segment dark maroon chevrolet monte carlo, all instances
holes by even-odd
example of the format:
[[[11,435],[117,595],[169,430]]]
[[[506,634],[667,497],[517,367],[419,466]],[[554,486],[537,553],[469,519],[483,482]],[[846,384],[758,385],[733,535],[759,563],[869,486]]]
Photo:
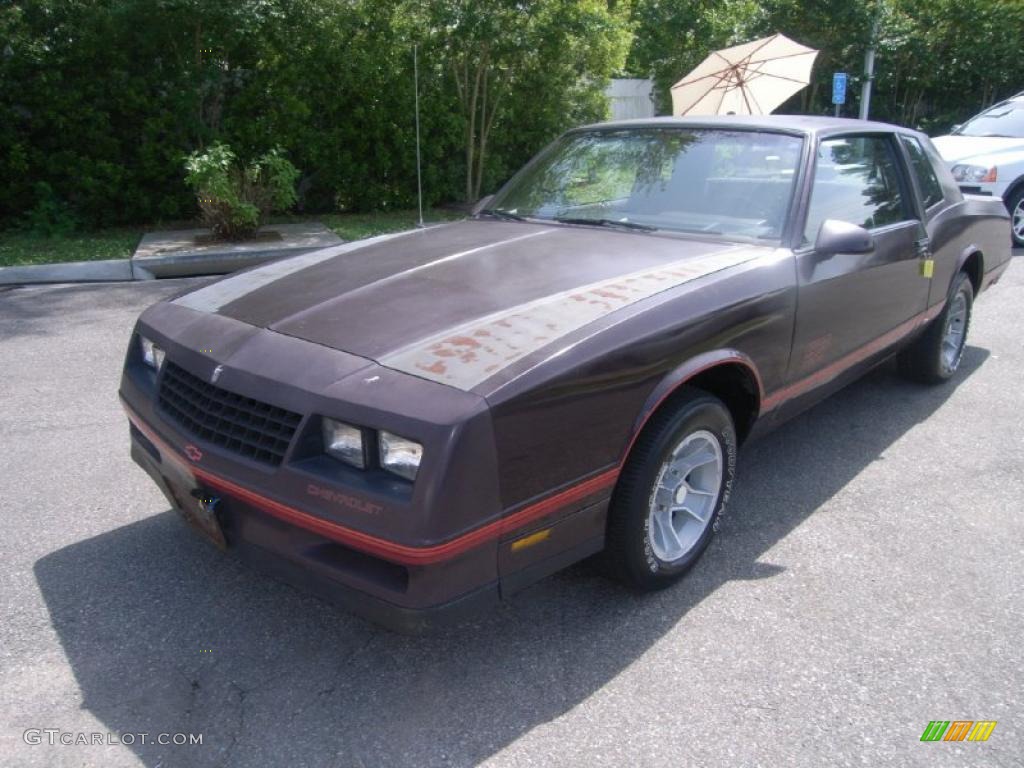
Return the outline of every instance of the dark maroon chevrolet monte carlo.
[[[132,456],[188,520],[224,549],[389,626],[413,632],[509,594],[575,561],[601,551],[608,569],[643,591],[666,587],[688,570],[705,550],[733,484],[739,446],[895,354],[907,375],[932,384],[951,379],[960,363],[975,299],[1009,264],[1009,218],[1000,200],[963,196],[925,135],[870,122],[778,116],[762,118],[659,119],[597,125],[570,131],[540,154],[468,220],[329,248],[241,272],[145,310],[135,329],[119,390],[131,422]]]

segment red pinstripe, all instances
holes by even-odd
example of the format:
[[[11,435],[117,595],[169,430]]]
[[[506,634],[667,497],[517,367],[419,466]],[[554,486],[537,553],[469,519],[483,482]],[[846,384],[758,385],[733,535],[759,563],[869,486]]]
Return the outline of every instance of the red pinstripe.
[[[428,565],[452,558],[468,550],[504,535],[614,485],[619,469],[610,469],[445,543],[423,547],[408,546],[374,536],[310,514],[246,488],[187,461],[122,401],[129,418],[141,431],[161,449],[161,455],[182,465],[199,480],[217,490],[246,502],[270,515],[328,538],[391,561],[407,565]]]
[[[783,402],[806,392],[835,378],[845,371],[900,340],[924,325],[940,313],[945,305],[943,301],[915,316],[879,337],[819,370],[800,380],[777,390],[766,397],[762,404],[762,412],[773,410]]]

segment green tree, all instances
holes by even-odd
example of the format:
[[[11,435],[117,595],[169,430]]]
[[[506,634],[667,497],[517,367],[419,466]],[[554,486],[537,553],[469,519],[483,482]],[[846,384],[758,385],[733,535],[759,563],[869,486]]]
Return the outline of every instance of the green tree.
[[[467,0],[434,0],[419,6],[427,50],[446,63],[464,124],[465,179],[463,196],[468,203],[479,198],[485,181],[490,141],[495,125],[515,114],[532,115],[526,122],[504,121],[510,133],[531,122],[549,139],[577,117],[601,118],[607,107],[596,98],[611,75],[623,66],[630,39],[626,6],[599,0],[495,0],[486,4]]]

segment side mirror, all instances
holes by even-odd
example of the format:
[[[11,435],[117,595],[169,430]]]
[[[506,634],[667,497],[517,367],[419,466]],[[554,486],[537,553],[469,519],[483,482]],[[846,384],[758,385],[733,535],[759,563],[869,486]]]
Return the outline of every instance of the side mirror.
[[[951,128],[950,133],[956,134],[963,126],[963,124],[954,124]]]
[[[820,256],[830,256],[841,253],[863,254],[873,251],[875,247],[875,243],[869,231],[862,227],[848,222],[832,219],[827,219],[821,225],[815,243],[815,249]]]
[[[475,216],[488,207],[490,203],[494,198],[493,194],[484,197],[477,201],[473,206],[471,210],[471,215]]]

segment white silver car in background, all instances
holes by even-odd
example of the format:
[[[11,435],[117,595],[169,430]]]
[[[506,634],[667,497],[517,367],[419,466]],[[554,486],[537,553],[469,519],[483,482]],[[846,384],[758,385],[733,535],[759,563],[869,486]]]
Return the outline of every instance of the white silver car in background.
[[[1024,91],[985,110],[962,125],[955,126],[951,134],[933,139],[933,143],[949,166],[963,193],[1002,197],[1011,216],[1011,228],[1014,245],[1024,248]]]

